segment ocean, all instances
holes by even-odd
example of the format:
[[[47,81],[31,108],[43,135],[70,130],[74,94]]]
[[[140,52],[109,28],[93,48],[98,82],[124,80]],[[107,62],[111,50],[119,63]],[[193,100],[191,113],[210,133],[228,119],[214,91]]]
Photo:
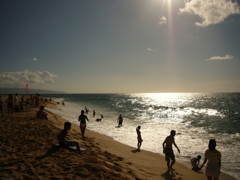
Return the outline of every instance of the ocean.
[[[217,149],[222,153],[222,171],[233,176],[240,180],[240,93],[145,93],[141,94],[71,94],[49,95],[43,95],[46,97],[50,97],[59,102],[64,101],[66,106],[59,104],[57,109],[47,109],[58,114],[67,120],[73,123],[79,124],[77,120],[81,110],[84,110],[86,106],[89,109],[87,127],[89,129],[111,137],[115,140],[131,146],[135,149],[137,142],[136,127],[140,125],[143,140],[142,149],[162,154],[162,143],[169,134],[171,130],[176,130],[177,134],[175,138],[176,143],[182,152],[180,154],[174,149],[176,157],[185,161],[189,162],[190,158],[198,155],[202,155],[201,164],[204,157],[204,153],[208,146],[209,139],[216,139],[217,143]],[[124,120],[122,128],[117,128],[117,117],[121,114]],[[100,118],[101,113],[104,117],[102,122],[95,122],[96,118]],[[93,110],[96,110],[96,115],[93,119]]]

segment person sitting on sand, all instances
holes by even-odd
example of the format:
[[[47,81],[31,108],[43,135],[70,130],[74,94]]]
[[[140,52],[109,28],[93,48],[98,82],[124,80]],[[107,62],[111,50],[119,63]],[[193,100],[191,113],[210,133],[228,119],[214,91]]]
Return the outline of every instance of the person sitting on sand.
[[[143,142],[141,135],[141,131],[140,133],[141,126],[138,126],[136,129],[138,142],[137,145],[137,151],[140,151],[140,148],[142,144],[142,140]]]
[[[47,115],[49,115],[42,110],[44,110],[44,106],[40,106],[40,108],[36,114],[36,118],[41,118],[42,119],[43,118],[47,120],[48,120]]]
[[[80,147],[79,143],[75,141],[70,141],[66,140],[66,135],[67,137],[68,132],[71,128],[71,123],[69,122],[65,122],[64,125],[64,129],[60,131],[60,132],[57,137],[60,145],[61,146],[65,148],[69,148],[71,146],[76,146],[78,152],[81,154]]]
[[[169,136],[164,140],[163,145],[163,152],[165,155],[166,160],[167,162],[167,166],[169,171],[174,169],[172,168],[175,162],[175,157],[172,147],[173,144],[177,149],[180,154],[180,150],[175,142],[175,139],[174,138],[176,134],[176,131],[174,130],[172,130],[170,134],[170,136]],[[172,160],[171,165],[170,164],[170,159]]]
[[[196,171],[200,170],[199,165],[201,157],[199,154],[198,156],[191,159],[192,169],[192,170]]]
[[[208,179],[209,180],[213,180],[211,179],[218,180],[219,176],[221,172],[221,153],[217,150],[216,149],[216,143],[215,139],[210,139],[209,142],[208,148],[205,152],[205,158],[203,163],[200,169],[202,169],[202,168],[206,163],[207,161],[207,165],[205,173]]]

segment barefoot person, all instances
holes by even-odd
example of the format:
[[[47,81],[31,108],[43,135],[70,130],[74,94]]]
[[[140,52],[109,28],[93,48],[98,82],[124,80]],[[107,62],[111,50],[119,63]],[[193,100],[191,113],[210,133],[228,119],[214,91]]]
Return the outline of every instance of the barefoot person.
[[[120,114],[118,118],[118,127],[121,127],[123,122],[123,118],[121,114]]]
[[[69,130],[71,129],[71,123],[69,122],[65,122],[64,125],[64,129],[60,131],[60,132],[57,137],[59,142],[60,146],[65,147],[76,146],[78,152],[81,154],[79,143],[74,141],[67,141],[66,138],[67,135]]]
[[[78,120],[80,123],[80,128],[83,140],[85,140],[85,136],[83,135],[85,135],[86,125],[86,120],[89,121],[88,117],[85,115],[84,114],[84,110],[82,110],[80,115],[78,119]]]
[[[199,154],[198,156],[191,159],[192,169],[192,170],[196,171],[200,170],[199,165],[201,157]]]
[[[203,163],[201,167],[200,166],[200,170],[206,163],[207,161],[207,165],[205,173],[207,177],[208,180],[218,180],[220,174],[221,164],[221,153],[217,150],[216,149],[216,143],[215,139],[210,139],[209,141],[208,150],[205,151],[205,158]]]
[[[142,140],[143,142],[141,135],[141,131],[140,133],[141,126],[138,126],[136,129],[138,142],[137,145],[137,151],[140,151],[140,148],[142,144]]]
[[[180,150],[175,142],[175,139],[174,138],[176,134],[176,131],[174,130],[172,130],[170,134],[171,135],[167,137],[163,143],[163,152],[165,155],[165,156],[167,163],[168,170],[173,170],[173,168],[172,168],[175,162],[175,157],[172,147],[173,144],[177,149],[180,154]],[[171,165],[170,164],[170,159],[172,160]]]

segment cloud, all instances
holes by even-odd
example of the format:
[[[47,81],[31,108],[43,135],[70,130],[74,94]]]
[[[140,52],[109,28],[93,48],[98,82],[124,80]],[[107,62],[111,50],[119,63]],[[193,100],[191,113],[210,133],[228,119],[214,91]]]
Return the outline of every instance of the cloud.
[[[234,58],[235,57],[230,55],[226,55],[224,56],[214,56],[207,59],[207,60],[212,61],[219,61],[226,60],[230,60]]]
[[[0,87],[22,87],[27,83],[35,84],[46,83],[53,83],[55,78],[58,76],[47,71],[42,71],[44,72],[38,71],[34,72],[27,70],[23,70],[25,71],[15,72],[6,72],[0,73]]]
[[[147,48],[146,51],[151,52],[153,52],[157,50],[151,48]]]
[[[168,23],[167,22],[167,18],[164,16],[162,16],[158,22],[160,25]]]
[[[222,22],[229,16],[235,14],[240,14],[240,8],[238,2],[233,0],[186,0],[185,3],[185,7],[181,9],[180,8],[180,13],[186,13],[199,16],[202,20],[202,22],[196,22],[195,25],[203,27],[208,26],[212,24],[217,24]]]
[[[31,60],[35,62],[39,60],[37,58],[33,58],[33,59]]]

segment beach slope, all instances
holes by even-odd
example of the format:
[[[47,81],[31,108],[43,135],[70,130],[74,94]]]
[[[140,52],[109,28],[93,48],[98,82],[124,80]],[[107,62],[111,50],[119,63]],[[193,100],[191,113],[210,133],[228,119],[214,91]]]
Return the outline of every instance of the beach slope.
[[[174,171],[168,173],[163,155],[142,150],[141,152],[135,152],[134,148],[117,142],[111,138],[88,130],[86,132],[86,141],[82,141],[78,126],[73,124],[67,139],[78,141],[81,147],[87,150],[82,152],[82,155],[68,149],[55,148],[51,145],[57,141],[56,136],[62,128],[65,120],[55,114],[48,112],[48,120],[35,118],[36,109],[33,108],[23,112],[13,113],[0,118],[0,139],[1,143],[0,150],[0,175],[1,179],[144,179],[155,180],[164,179],[169,180],[173,179],[194,180],[207,179],[203,173],[196,173],[184,164],[177,162],[174,167]],[[47,104],[46,106],[53,108],[53,105]]]

